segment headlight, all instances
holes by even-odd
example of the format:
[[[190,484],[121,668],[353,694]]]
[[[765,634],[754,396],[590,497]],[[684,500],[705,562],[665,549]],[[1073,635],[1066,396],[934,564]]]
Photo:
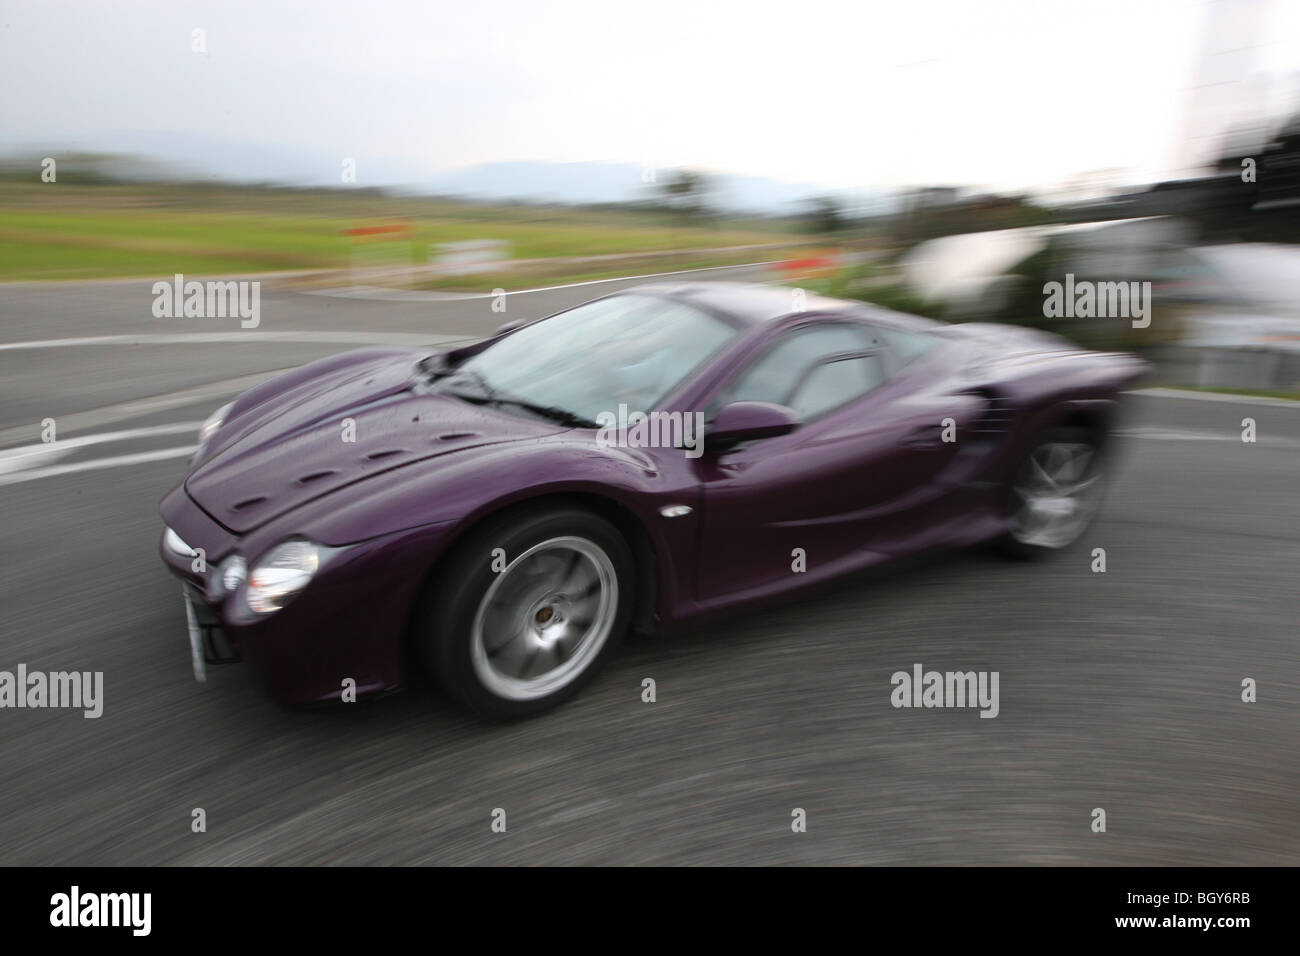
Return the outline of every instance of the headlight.
[[[319,568],[321,553],[317,546],[305,541],[289,541],[274,547],[253,566],[247,577],[246,597],[249,608],[256,613],[267,614],[279,609],[306,586]]]
[[[236,554],[228,558],[223,564],[221,570],[221,584],[225,593],[230,594],[237,590],[247,576],[247,570],[246,563],[240,555]]]
[[[220,407],[203,422],[198,433],[198,440],[200,445],[204,445],[221,426],[234,403],[230,402]]]

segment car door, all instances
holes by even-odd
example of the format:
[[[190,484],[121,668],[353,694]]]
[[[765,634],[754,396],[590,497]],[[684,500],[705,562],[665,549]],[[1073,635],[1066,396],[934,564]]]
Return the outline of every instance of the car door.
[[[977,399],[918,399],[906,376],[888,377],[899,364],[870,326],[857,322],[829,320],[810,322],[786,332],[722,386],[709,404],[708,415],[732,401],[768,401],[793,407],[805,421],[793,433],[751,442],[714,454],[707,445],[698,466],[705,495],[697,599],[704,605],[735,593],[792,581],[792,575],[832,573],[866,561],[865,551],[889,552],[903,538],[939,518],[939,509],[917,515],[913,506],[954,455],[956,446],[942,441],[941,421],[951,417],[959,427],[978,415],[982,404]]]

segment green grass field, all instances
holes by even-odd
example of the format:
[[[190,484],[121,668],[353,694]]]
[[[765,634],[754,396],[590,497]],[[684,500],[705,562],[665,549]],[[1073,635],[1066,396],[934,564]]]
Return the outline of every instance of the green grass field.
[[[0,188],[0,281],[78,279],[184,274],[207,275],[344,268],[354,261],[354,239],[342,234],[346,228],[405,219],[414,232],[408,247],[392,246],[391,255],[423,265],[430,244],[475,239],[509,240],[515,258],[526,259],[701,249],[798,240],[797,236],[773,224],[679,224],[659,214],[617,211],[484,206],[423,199],[404,200],[372,194],[293,193],[285,191],[163,187],[1,183]],[[356,259],[377,253],[374,243],[358,243]]]

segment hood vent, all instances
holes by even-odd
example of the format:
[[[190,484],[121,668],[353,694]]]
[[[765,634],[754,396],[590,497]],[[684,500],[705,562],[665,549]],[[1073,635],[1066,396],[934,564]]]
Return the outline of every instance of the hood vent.
[[[296,481],[299,485],[306,485],[323,478],[337,474],[337,469],[328,469],[310,473],[297,478]]]

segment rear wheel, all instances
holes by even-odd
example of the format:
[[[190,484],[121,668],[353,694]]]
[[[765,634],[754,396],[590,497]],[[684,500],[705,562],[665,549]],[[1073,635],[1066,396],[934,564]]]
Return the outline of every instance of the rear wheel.
[[[448,574],[433,584],[425,602],[420,639],[428,665],[446,691],[484,716],[503,719],[524,716],[553,707],[577,692],[594,674],[620,641],[630,622],[634,579],[632,554],[619,532],[602,518],[578,509],[554,509],[497,520],[472,535],[444,565]]]
[[[1105,462],[1096,436],[1080,429],[1057,429],[1040,436],[1017,470],[1008,495],[1008,530],[1002,542],[1004,550],[1021,557],[1033,557],[1070,547],[1084,534],[1100,509],[1105,483]]]

